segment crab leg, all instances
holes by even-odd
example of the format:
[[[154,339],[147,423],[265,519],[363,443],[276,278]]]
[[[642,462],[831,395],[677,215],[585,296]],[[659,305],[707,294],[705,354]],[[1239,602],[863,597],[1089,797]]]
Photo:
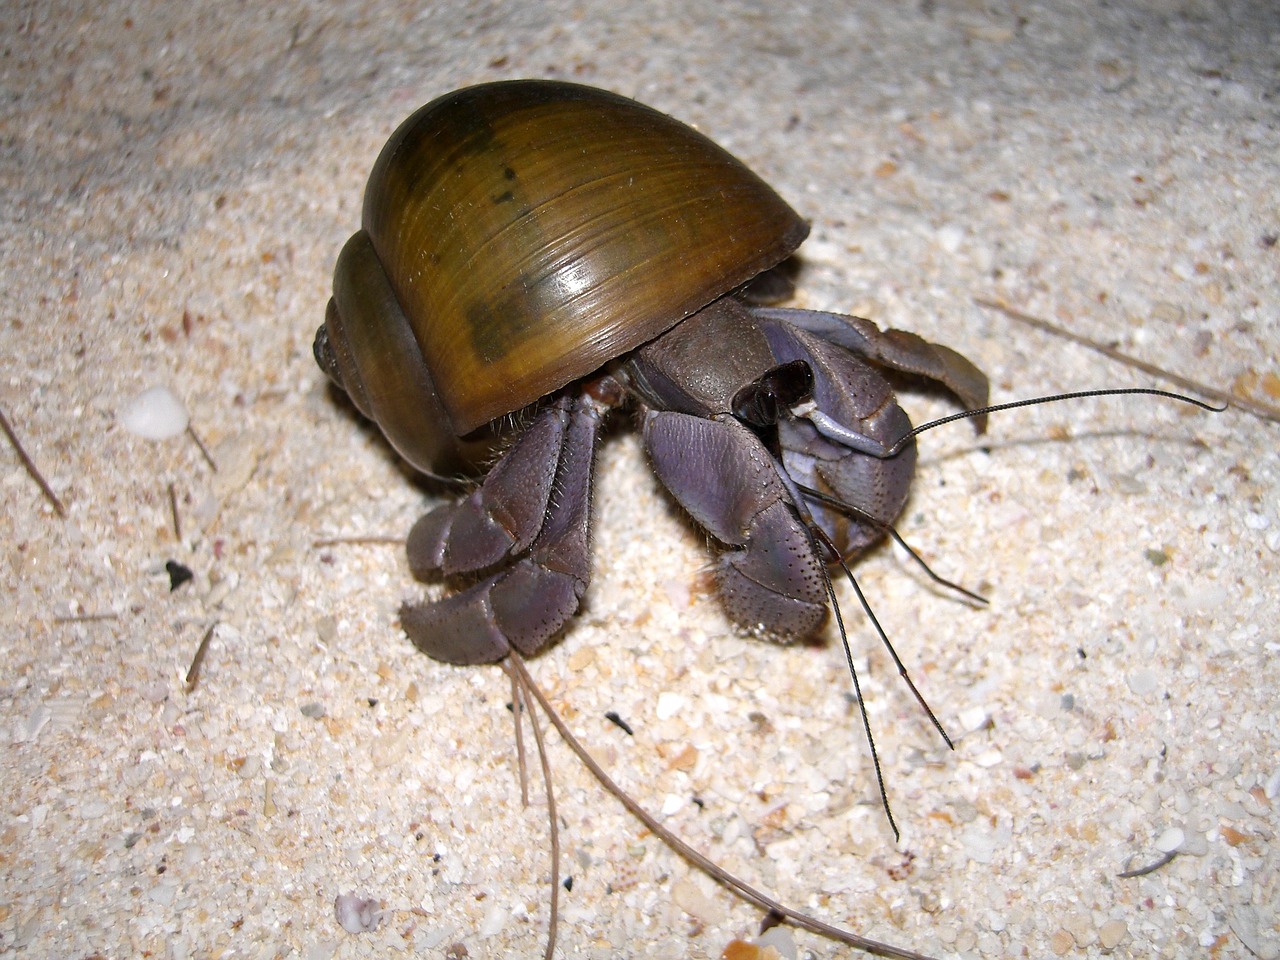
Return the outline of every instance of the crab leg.
[[[501,660],[512,647],[529,656],[542,647],[575,614],[590,577],[589,533],[592,471],[601,417],[600,407],[588,397],[564,401],[540,415],[539,424],[564,412],[564,430],[550,430],[536,445],[542,459],[556,465],[540,528],[524,556],[463,591],[433,602],[403,604],[400,613],[401,624],[416,646],[436,659],[461,665]],[[443,557],[456,550],[447,532]],[[526,457],[518,442],[508,456]],[[481,488],[479,502],[484,503],[488,481]]]

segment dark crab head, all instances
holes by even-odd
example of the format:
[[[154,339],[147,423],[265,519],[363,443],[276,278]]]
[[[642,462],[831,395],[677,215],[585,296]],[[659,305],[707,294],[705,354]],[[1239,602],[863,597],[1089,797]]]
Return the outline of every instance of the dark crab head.
[[[760,428],[775,426],[781,417],[803,402],[811,399],[814,379],[812,369],[806,361],[794,360],[773,368],[756,380],[740,389],[734,396],[731,405],[733,415],[750,426]]]

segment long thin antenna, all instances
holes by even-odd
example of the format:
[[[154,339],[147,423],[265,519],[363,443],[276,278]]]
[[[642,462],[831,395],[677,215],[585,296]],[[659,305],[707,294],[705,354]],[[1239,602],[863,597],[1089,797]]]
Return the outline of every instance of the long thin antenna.
[[[900,832],[891,810],[881,766],[865,702],[840,608],[825,564],[819,564],[825,589],[831,602],[848,668],[852,680],[861,718],[871,757],[883,808],[897,843],[900,839]],[[870,615],[874,623],[875,619],[863,595],[858,590],[858,595],[865,611]]]
[[[949,746],[951,742],[941,725],[916,688],[865,597],[854,579],[839,550],[813,516],[806,503],[801,488],[788,473],[775,452],[774,461],[777,476],[787,493],[814,555],[819,558],[818,565],[837,625],[848,668],[852,680],[884,810],[896,841],[900,840],[900,832],[891,811],[881,765],[839,603],[825,564],[821,559],[824,553],[831,558],[828,562],[838,562],[844,570],[854,588],[863,609],[898,666],[900,674],[906,681],[913,693]]]
[[[948,747],[954,750],[953,742],[913,681],[847,564],[823,529],[815,523],[808,526],[812,543],[817,547],[816,537],[843,570],[853,588],[862,608],[897,667],[899,674]],[[826,566],[821,565],[825,588],[831,601],[847,663],[853,682],[879,786],[883,806],[896,840],[901,838],[890,807],[874,740],[839,605]]]
[[[954,744],[944,728],[911,678],[908,671],[882,627],[866,599],[864,594],[843,558],[839,558],[839,563],[852,586],[864,610],[894,662],[901,677],[905,682],[920,706],[929,718],[949,749],[954,750]]]
[[[798,484],[798,488],[805,497],[823,506],[841,513],[853,519],[870,524],[891,537],[923,571],[930,578],[941,586],[959,593],[983,606],[989,603],[986,598],[964,587],[937,574],[898,532],[894,526],[851,504],[807,486]],[[843,561],[848,559],[843,552],[840,556]]]
[[[1121,363],[1173,383],[1180,387],[1213,399],[1218,402],[1244,410],[1260,418],[1280,423],[1280,410],[1267,404],[1220,390],[1149,363],[1098,341],[1073,332],[1050,322],[1018,310],[1001,301],[978,297],[973,300],[978,304],[998,311],[1013,319],[1035,328],[1086,347]]]
[[[1110,396],[1143,395],[1167,398],[1190,404],[1210,412],[1223,412],[1227,406],[1218,407],[1184,395],[1152,388],[1111,388],[1071,392],[998,404],[965,411],[922,424],[916,427],[898,439],[886,452],[885,459],[890,458],[900,452],[906,444],[921,433],[939,426],[956,421],[1008,410],[1069,400]]]

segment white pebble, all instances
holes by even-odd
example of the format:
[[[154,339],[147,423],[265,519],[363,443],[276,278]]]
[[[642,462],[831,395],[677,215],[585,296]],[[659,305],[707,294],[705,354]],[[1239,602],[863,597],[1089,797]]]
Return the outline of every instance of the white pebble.
[[[1003,756],[1001,751],[995,748],[991,748],[982,752],[975,757],[974,761],[979,767],[986,768],[993,768],[999,765],[1003,762]]]
[[[1275,956],[1274,948],[1269,951],[1269,945],[1264,938],[1259,937],[1257,909],[1251,905],[1239,905],[1233,911],[1229,924],[1230,928],[1236,935],[1249,953],[1258,957]]]
[[[685,705],[686,697],[673,692],[663,692],[659,694],[656,706],[656,714],[659,720],[667,720],[674,716]]]
[[[1205,856],[1209,850],[1207,836],[1199,830],[1186,835],[1183,843],[1179,847],[1177,852],[1182,855],[1199,856]]]
[[[990,719],[988,711],[983,706],[974,706],[961,711],[959,718],[962,730],[966,732],[972,732],[983,728],[988,724]]]
[[[670,890],[673,904],[697,920],[707,923],[719,922],[723,916],[723,910],[714,899],[703,891],[699,885],[689,878],[684,878],[675,882]]]
[[[797,960],[797,948],[790,928],[784,925],[779,925],[771,928],[756,939],[756,944],[762,948],[772,947],[783,960]]]
[[[982,823],[975,823],[962,832],[961,841],[969,857],[977,863],[988,864],[994,860],[997,852],[1008,846],[1012,835],[1011,826],[1003,824],[990,831]]]
[[[961,227],[949,224],[939,228],[936,235],[939,245],[948,253],[955,253],[963,242],[964,232]]]
[[[1157,674],[1150,670],[1140,670],[1128,675],[1127,684],[1133,693],[1139,695],[1146,695],[1155,691],[1158,684]]]
[[[664,799],[661,810],[661,815],[665,817],[670,817],[685,807],[685,799],[679,795],[671,794],[667,794]]]
[[[31,713],[24,724],[20,724],[15,733],[15,739],[19,742],[33,742],[42,730],[52,719],[52,711],[46,704],[38,704]]]
[[[503,931],[509,918],[509,911],[499,903],[492,903],[486,912],[480,926],[479,935],[482,939],[495,936]]]
[[[88,820],[97,819],[102,817],[107,813],[110,808],[106,802],[100,801],[89,801],[80,808],[80,813],[82,818]]]
[[[151,440],[162,440],[171,438],[185,432],[189,422],[188,414],[182,402],[166,387],[159,386],[148,389],[133,399],[119,415],[120,424],[132,434]]]
[[[1259,512],[1247,512],[1244,517],[1244,523],[1247,528],[1251,530],[1259,531],[1267,529],[1270,525],[1270,520],[1266,515]]]
[[[334,905],[336,919],[347,933],[360,933],[375,930],[381,918],[378,901],[370,898],[362,898],[354,894],[340,894],[335,898]]]
[[[1179,849],[1185,841],[1185,833],[1181,828],[1171,827],[1163,831],[1155,842],[1156,849],[1164,853],[1170,853]]]
[[[152,888],[148,893],[149,898],[154,902],[162,906],[168,906],[172,904],[176,896],[177,890],[177,883],[162,883],[157,886]]]

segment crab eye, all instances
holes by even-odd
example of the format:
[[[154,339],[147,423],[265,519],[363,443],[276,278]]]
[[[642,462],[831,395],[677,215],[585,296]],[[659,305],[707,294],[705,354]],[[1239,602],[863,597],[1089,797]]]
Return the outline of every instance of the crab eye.
[[[813,373],[807,361],[795,360],[774,367],[757,379],[738,390],[731,403],[733,415],[748,426],[759,428],[773,426],[778,422],[780,411],[785,411],[810,398],[813,385]]]

